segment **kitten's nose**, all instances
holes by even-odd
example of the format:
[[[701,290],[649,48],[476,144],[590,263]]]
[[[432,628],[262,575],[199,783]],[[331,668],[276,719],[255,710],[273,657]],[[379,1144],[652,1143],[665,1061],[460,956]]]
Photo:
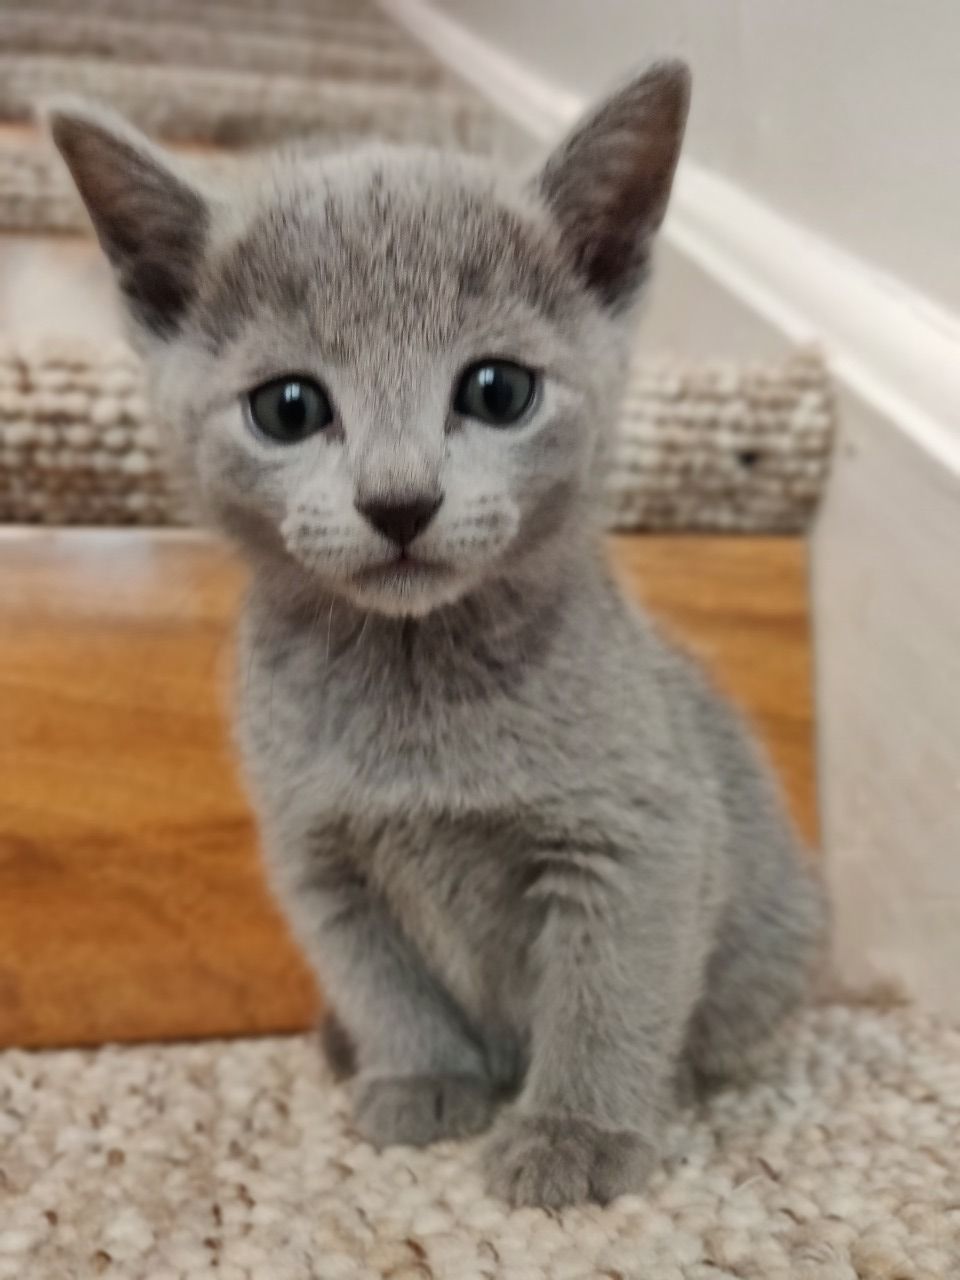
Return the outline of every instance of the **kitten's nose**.
[[[410,544],[430,523],[443,501],[442,497],[423,496],[401,502],[381,501],[365,501],[357,503],[357,508],[366,518],[374,528],[402,548]]]

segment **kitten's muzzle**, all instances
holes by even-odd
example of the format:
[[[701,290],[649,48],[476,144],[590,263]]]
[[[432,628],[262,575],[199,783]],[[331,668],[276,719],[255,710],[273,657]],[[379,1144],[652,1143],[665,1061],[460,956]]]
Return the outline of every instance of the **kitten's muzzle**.
[[[423,495],[415,498],[397,502],[375,500],[357,501],[356,508],[376,530],[402,549],[407,547],[430,523],[442,504],[443,496]]]

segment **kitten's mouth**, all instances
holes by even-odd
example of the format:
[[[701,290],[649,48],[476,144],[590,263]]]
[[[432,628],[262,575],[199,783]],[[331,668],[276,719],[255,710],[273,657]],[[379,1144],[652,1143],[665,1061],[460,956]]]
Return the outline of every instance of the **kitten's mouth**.
[[[364,585],[388,586],[392,584],[400,584],[420,580],[430,580],[448,575],[450,571],[449,566],[439,561],[429,560],[401,551],[394,557],[363,568],[355,576],[356,581]]]
[[[352,575],[349,591],[357,604],[393,616],[423,616],[433,609],[457,599],[466,587],[462,576],[451,563],[426,558],[407,552],[402,552],[392,557],[366,566]]]

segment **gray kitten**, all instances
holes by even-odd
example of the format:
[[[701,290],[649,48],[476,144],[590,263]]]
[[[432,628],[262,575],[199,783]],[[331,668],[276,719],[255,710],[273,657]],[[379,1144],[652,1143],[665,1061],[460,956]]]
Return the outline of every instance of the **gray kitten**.
[[[238,731],[260,818],[271,881],[338,1014],[330,1049],[351,1072],[356,1129],[374,1144],[421,1143],[493,1129],[485,1153],[490,1188],[514,1204],[556,1206],[638,1190],[656,1163],[664,1120],[676,1105],[678,1081],[727,1077],[804,997],[825,924],[821,895],[797,849],[769,776],[737,717],[610,581],[597,501],[605,455],[615,425],[652,239],[664,215],[687,112],[688,72],[678,63],[657,64],[593,111],[531,180],[515,178],[480,160],[410,148],[372,148],[349,154],[279,153],[233,192],[201,192],[143,138],[112,117],[68,102],[51,110],[51,127],[116,272],[158,412],[204,511],[243,546],[254,572],[241,630]]]

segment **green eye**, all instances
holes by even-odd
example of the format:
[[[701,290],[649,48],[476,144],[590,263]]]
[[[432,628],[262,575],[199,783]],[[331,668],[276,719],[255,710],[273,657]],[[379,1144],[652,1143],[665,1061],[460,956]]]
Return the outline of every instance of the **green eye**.
[[[496,427],[511,426],[519,420],[532,403],[536,389],[536,377],[530,370],[509,361],[488,360],[470,367],[461,378],[455,393],[454,406],[457,412]]]
[[[294,375],[285,375],[253,389],[248,395],[249,412],[254,424],[263,434],[280,443],[289,444],[296,443],[325,428],[333,421],[333,410],[327,394],[318,383],[308,378]]]

